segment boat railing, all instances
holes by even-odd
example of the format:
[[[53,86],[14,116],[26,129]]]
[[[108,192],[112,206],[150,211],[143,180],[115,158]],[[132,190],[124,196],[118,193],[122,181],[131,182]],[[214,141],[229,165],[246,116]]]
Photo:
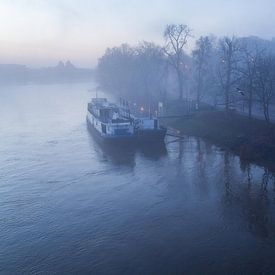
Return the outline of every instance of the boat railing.
[[[130,124],[128,123],[116,123],[118,124],[111,123],[113,124],[109,124],[108,126],[113,128],[116,129],[120,129],[124,128],[125,130],[125,128],[130,126]]]

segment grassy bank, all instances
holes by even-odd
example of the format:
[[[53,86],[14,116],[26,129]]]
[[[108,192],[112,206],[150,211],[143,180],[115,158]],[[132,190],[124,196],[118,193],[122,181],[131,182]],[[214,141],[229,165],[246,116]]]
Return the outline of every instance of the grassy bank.
[[[246,117],[235,113],[226,114],[225,112],[217,111],[209,111],[207,112],[198,112],[189,119],[167,119],[163,121],[164,124],[179,130],[183,134],[198,136],[209,140],[219,145],[219,146],[229,148],[239,155],[244,159],[255,161],[271,161],[275,160],[275,124],[267,125],[265,121],[254,119],[250,120]]]

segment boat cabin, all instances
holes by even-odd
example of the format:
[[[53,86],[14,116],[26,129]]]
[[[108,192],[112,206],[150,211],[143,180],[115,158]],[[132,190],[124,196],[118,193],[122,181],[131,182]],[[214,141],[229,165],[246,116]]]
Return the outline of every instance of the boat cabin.
[[[121,116],[120,110],[116,104],[110,103],[104,98],[94,98],[88,105],[88,118],[93,126],[102,134],[114,136],[133,135],[133,119]]]

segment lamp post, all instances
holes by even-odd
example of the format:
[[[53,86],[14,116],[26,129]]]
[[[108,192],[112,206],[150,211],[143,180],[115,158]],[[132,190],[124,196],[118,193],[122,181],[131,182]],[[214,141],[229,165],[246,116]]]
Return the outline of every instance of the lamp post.
[[[236,90],[243,98],[245,95],[245,91],[237,87]],[[243,105],[242,103],[242,108],[243,114],[245,112],[244,99],[244,97],[242,101]]]
[[[236,90],[243,98],[246,95],[250,96],[249,97],[249,107],[248,105],[249,110],[249,114],[248,115],[250,120],[252,116],[252,92],[247,91],[239,88],[237,86]],[[243,100],[243,112],[244,110],[244,98]]]

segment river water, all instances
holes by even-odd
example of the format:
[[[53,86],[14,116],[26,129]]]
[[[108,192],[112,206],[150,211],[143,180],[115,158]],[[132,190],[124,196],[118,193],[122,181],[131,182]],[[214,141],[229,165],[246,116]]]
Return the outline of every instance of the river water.
[[[106,149],[96,143],[88,131],[85,118],[87,101],[95,94],[95,86],[91,83],[77,84],[36,85],[1,87],[0,96],[0,274],[86,274],[237,274],[271,274],[275,272],[275,183],[273,174],[267,169],[251,164],[241,162],[238,157],[200,139],[186,136],[181,142],[169,137],[166,141],[167,146],[131,149]]]

